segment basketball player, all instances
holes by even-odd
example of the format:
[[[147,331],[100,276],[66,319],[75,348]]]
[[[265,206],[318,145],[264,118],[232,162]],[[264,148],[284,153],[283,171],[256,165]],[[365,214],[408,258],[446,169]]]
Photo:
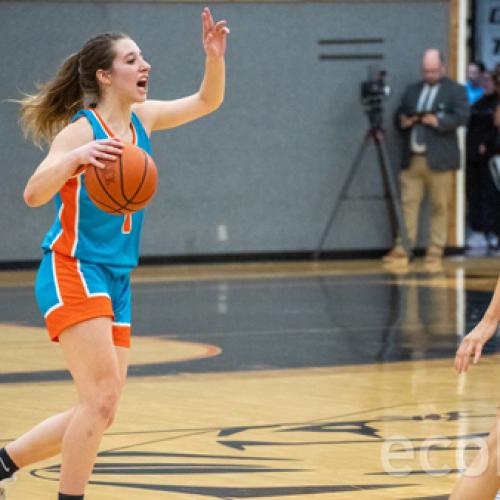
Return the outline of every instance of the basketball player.
[[[132,142],[150,153],[149,135],[154,131],[176,127],[212,112],[222,104],[224,94],[226,38],[229,32],[226,21],[214,22],[209,8],[202,11],[202,38],[206,56],[204,77],[198,93],[173,101],[146,100],[151,67],[134,41],[124,34],[107,33],[90,39],[78,53],[72,55],[64,62],[56,76],[36,94],[21,101],[21,119],[25,132],[33,137],[35,143],[45,140],[52,143],[48,153],[27,183],[23,197],[30,207],[39,207],[55,197],[57,217],[42,244],[44,253],[35,285],[38,304],[44,316],[51,339],[59,343],[73,379],[79,401],[75,407],[49,418],[0,450],[0,497],[5,494],[4,483],[20,468],[61,453],[62,461],[58,500],[82,499],[103,434],[113,421],[126,375],[128,351],[130,343],[130,301],[129,272],[137,264],[142,211],[126,216],[113,215],[99,210],[88,198],[79,166],[89,164],[102,169],[104,160],[114,159],[120,154],[123,144]]]
[[[482,449],[456,484],[449,500],[494,500],[500,487],[500,467],[498,433],[498,419],[487,439],[487,446]],[[493,296],[487,309],[479,323],[475,326],[473,330],[464,337],[457,351],[455,362],[456,369],[459,374],[467,372],[471,361],[475,364],[479,361],[484,344],[496,333],[500,319],[500,278],[496,286]]]

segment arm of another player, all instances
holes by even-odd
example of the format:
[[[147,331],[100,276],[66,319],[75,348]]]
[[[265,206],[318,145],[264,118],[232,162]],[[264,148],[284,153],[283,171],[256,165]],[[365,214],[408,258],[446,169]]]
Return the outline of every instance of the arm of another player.
[[[498,324],[500,320],[500,279],[498,279],[492,299],[483,317],[471,332],[464,337],[457,351],[455,361],[455,367],[458,373],[468,372],[467,371],[472,357],[475,364],[479,361],[483,347],[488,340],[493,337],[497,330]]]
[[[152,131],[173,128],[202,117],[216,110],[223,103],[225,88],[225,64],[224,57],[226,49],[226,41],[229,29],[225,20],[215,23],[209,9],[205,8],[202,13],[202,41],[206,56],[204,77],[198,92],[186,97],[169,101],[149,100],[143,103],[134,105],[133,109],[137,113],[147,130]]]
[[[37,168],[26,184],[23,196],[27,206],[36,207],[43,205],[52,199],[70,177],[75,174],[76,169],[82,165],[91,164],[99,168],[104,168],[104,164],[98,160],[112,160],[121,153],[122,143],[117,139],[93,140],[93,132],[86,120],[79,120],[62,129],[54,139],[47,155]]]

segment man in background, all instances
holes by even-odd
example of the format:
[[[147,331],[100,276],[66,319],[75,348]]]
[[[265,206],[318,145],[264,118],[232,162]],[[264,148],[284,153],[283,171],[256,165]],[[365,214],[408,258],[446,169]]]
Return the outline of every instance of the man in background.
[[[458,127],[466,125],[469,113],[469,106],[465,87],[458,84],[445,76],[445,64],[443,54],[438,49],[427,49],[422,58],[422,80],[407,87],[398,112],[398,124],[404,137],[402,161],[402,171],[400,175],[402,207],[410,244],[414,247],[416,243],[420,208],[424,196],[428,194],[430,206],[429,238],[426,247],[425,263],[430,264],[438,264],[441,260],[447,240],[449,206],[453,182],[453,173],[460,165],[457,131]],[[382,260],[386,263],[407,263],[409,258],[399,236],[393,248]]]

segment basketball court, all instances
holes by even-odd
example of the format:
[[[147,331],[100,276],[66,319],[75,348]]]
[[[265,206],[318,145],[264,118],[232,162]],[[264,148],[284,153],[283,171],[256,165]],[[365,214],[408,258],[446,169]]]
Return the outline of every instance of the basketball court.
[[[213,5],[216,19],[228,19],[232,32],[227,55],[227,97],[221,110],[208,120],[157,136],[153,149],[162,179],[143,234],[142,258],[170,265],[142,265],[132,273],[133,327],[129,375],[115,422],[105,434],[85,496],[86,500],[195,500],[199,499],[368,500],[446,500],[458,477],[481,446],[496,418],[500,383],[500,339],[488,342],[481,362],[466,375],[457,376],[452,363],[459,340],[479,321],[489,302],[500,271],[499,258],[446,257],[442,266],[425,267],[420,258],[408,267],[384,267],[379,260],[345,260],[387,251],[394,233],[388,218],[386,182],[376,164],[381,161],[374,149],[360,162],[370,111],[388,123],[387,142],[396,167],[401,160],[392,119],[407,85],[419,79],[422,51],[434,46],[446,55],[448,76],[463,82],[473,29],[478,29],[469,12],[484,0],[330,0],[323,2],[256,0],[236,0]],[[0,226],[0,369],[0,449],[39,422],[76,404],[76,395],[58,345],[50,342],[34,297],[35,270],[40,257],[40,240],[54,217],[52,203],[34,212],[24,204],[22,193],[43,153],[25,142],[17,124],[18,106],[3,106],[2,151],[7,181],[0,184],[0,198],[4,202]],[[156,100],[188,96],[200,81],[203,59],[199,22],[202,5],[196,1],[0,1],[5,46],[0,101],[18,98],[55,73],[58,62],[73,54],[74,79],[81,77],[83,41],[95,32],[123,31],[134,39],[154,68],[150,94]],[[46,500],[58,496],[61,456],[19,470],[16,482],[7,487],[8,500]],[[448,248],[455,255],[464,249],[465,197],[463,167],[454,178]],[[387,75],[393,90],[369,105],[358,93],[373,75]],[[324,260],[291,260],[312,256],[335,202],[343,205],[330,231],[324,232]],[[339,189],[357,162],[362,164],[351,190]],[[244,263],[178,265],[179,261],[240,260]],[[131,232],[130,218],[121,228],[123,235]],[[144,73],[137,83],[145,93],[147,86]],[[498,49],[496,24],[489,34]],[[425,224],[416,247],[424,248]],[[81,187],[75,179],[71,186],[78,194]],[[76,227],[80,211],[72,211]],[[277,255],[280,262],[262,261]]]
[[[140,267],[133,275],[134,326],[129,377],[116,422],[105,435],[86,497],[91,499],[307,499],[446,499],[463,464],[468,462],[495,419],[500,372],[496,338],[488,346],[483,360],[466,376],[456,377],[452,365],[458,337],[475,324],[489,301],[500,267],[498,260],[448,258],[443,268],[427,270],[418,261],[406,269],[386,269],[376,261],[349,261],[190,266]],[[41,420],[74,404],[74,393],[57,346],[50,343],[33,300],[33,271],[3,272],[0,276],[0,342],[2,346],[0,393],[3,414],[0,447]],[[55,497],[61,458],[57,457],[21,471],[9,491],[9,500],[35,500]]]

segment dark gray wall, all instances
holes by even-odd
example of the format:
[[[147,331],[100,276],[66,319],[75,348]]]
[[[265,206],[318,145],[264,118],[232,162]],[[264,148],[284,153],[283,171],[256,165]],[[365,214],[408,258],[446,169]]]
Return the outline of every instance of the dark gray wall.
[[[150,207],[143,235],[142,254],[164,256],[253,252],[291,252],[315,249],[368,124],[359,101],[359,82],[366,78],[368,60],[321,61],[318,55],[328,53],[345,54],[382,52],[394,94],[386,102],[389,147],[395,164],[398,158],[395,133],[389,119],[406,84],[419,77],[419,58],[425,47],[434,46],[447,50],[448,24],[448,4],[444,1],[415,1],[399,2],[291,4],[213,4],[214,17],[228,19],[231,29],[227,59],[227,94],[223,107],[215,114],[175,130],[157,133],[153,138],[156,163],[160,169],[160,191]],[[79,49],[83,42],[94,33],[107,30],[124,30],[136,40],[153,67],[150,97],[169,99],[193,93],[201,82],[203,63],[199,24],[201,5],[145,3],[141,4],[98,3],[0,2],[0,18],[2,22],[2,70],[0,74],[0,99],[20,97],[19,91],[33,92],[35,82],[49,78],[66,55]],[[35,259],[39,257],[39,243],[55,214],[52,206],[29,210],[22,202],[23,185],[44,154],[23,140],[17,122],[15,103],[1,103],[0,140],[2,163],[0,234],[0,261]],[[350,194],[354,199],[343,202],[324,249],[383,249],[391,244],[391,230],[380,173],[372,150],[366,156]],[[385,39],[381,45],[325,46],[317,44],[320,39],[380,38]],[[219,241],[218,226],[227,226],[228,241]]]

